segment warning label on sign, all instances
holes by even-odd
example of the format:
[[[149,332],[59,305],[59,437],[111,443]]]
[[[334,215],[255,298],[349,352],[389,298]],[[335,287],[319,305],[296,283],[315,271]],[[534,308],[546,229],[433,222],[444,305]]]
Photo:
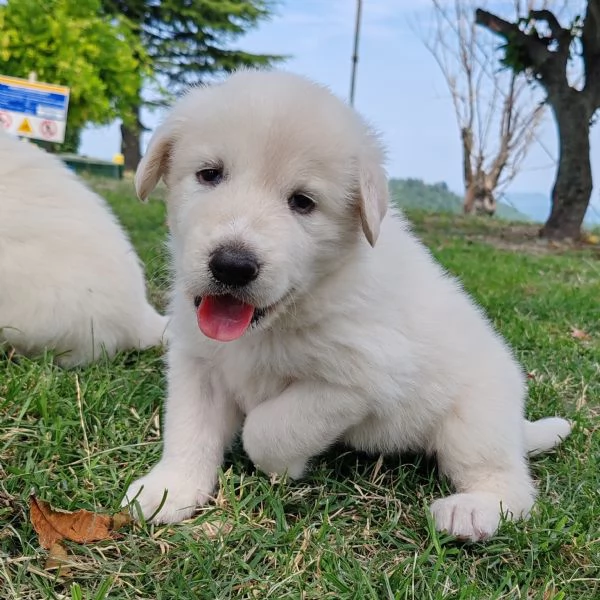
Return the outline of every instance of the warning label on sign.
[[[57,130],[57,126],[54,121],[44,120],[40,126],[40,132],[43,137],[47,139],[52,139],[56,136]]]
[[[7,129],[11,128],[12,122],[12,118],[10,114],[6,112],[2,111],[0,111],[0,128]]]
[[[29,121],[27,118],[24,118],[19,126],[17,130],[18,133],[27,134],[32,134],[33,130]]]

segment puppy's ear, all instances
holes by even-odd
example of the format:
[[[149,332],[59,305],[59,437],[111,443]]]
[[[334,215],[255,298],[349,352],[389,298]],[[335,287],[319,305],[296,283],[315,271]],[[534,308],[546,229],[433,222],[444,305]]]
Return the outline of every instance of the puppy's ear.
[[[173,140],[173,133],[171,124],[167,121],[158,127],[150,141],[146,153],[140,162],[136,171],[135,180],[135,187],[137,195],[142,201],[146,201],[147,198],[157,185],[162,176],[166,174],[169,164],[169,156],[172,148]]]
[[[386,173],[382,165],[384,155],[375,139],[365,149],[359,159],[359,206],[363,232],[371,246],[374,246],[379,234],[381,222],[386,214],[389,204],[389,193]]]

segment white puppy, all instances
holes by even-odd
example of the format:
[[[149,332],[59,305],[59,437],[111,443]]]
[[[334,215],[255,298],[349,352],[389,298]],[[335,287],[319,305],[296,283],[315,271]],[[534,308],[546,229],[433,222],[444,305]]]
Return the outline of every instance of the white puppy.
[[[91,191],[57,158],[30,143],[23,143],[1,132],[0,137],[0,344],[7,342],[22,354],[33,355],[48,349],[56,351],[58,363],[66,367],[84,364],[100,357],[104,351],[110,356],[123,349],[150,347],[160,343],[166,326],[166,318],[158,314],[146,299],[144,274],[135,250],[103,199]]]
[[[434,502],[431,508],[438,528],[467,539],[483,539],[496,532],[502,509],[515,517],[526,516],[534,502],[534,487],[528,469],[527,452],[549,450],[571,431],[568,422],[557,418],[528,423],[523,414],[526,387],[523,374],[504,342],[457,283],[431,257],[398,214],[383,218],[388,208],[388,191],[380,143],[357,114],[320,86],[286,73],[241,71],[222,84],[194,89],[181,99],[154,136],[136,177],[137,192],[145,199],[163,175],[169,191],[168,206],[175,274],[163,454],[160,463],[128,489],[124,502],[137,499],[145,517],[153,515],[167,490],[166,501],[154,519],[160,523],[187,519],[212,494],[224,452],[240,427],[248,456],[263,471],[299,478],[310,460],[337,441],[374,453],[421,451],[436,455],[442,472],[449,477],[458,493]]]

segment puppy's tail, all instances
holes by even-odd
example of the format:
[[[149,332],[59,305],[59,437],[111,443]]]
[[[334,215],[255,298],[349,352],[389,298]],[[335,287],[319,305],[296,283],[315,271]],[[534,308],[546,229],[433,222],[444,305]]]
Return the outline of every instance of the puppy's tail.
[[[532,456],[548,451],[561,443],[571,433],[571,425],[566,419],[555,417],[541,419],[536,421],[525,421],[525,440],[527,453]]]

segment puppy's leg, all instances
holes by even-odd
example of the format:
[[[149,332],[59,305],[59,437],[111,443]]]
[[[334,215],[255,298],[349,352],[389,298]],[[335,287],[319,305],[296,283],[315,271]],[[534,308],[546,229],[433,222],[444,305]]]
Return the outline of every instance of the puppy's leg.
[[[440,469],[451,481],[458,493],[434,502],[431,509],[437,528],[450,533],[460,538],[475,541],[486,539],[496,533],[502,512],[510,518],[521,518],[527,516],[534,502],[535,491],[528,469],[524,439],[524,420],[516,403],[509,405],[500,398],[495,398],[493,402],[488,399],[477,402],[460,402],[445,419],[435,439],[435,449]]]
[[[140,348],[144,349],[160,345],[161,344],[166,344],[168,337],[167,328],[169,320],[168,317],[160,315],[152,306],[147,305],[145,311],[146,315],[141,324],[140,330],[136,332],[138,337],[135,341]]]
[[[364,399],[348,389],[323,383],[311,382],[298,382],[292,384],[280,395],[259,405],[248,414],[243,431],[244,448],[255,465],[266,473],[287,474],[293,478],[301,477],[310,458],[321,453],[339,439],[347,429],[357,424],[366,417],[368,407]]]
[[[571,425],[567,420],[557,417],[548,417],[534,421],[525,420],[525,435],[526,449],[530,457],[550,450],[560,444],[566,438],[571,434]]]
[[[211,383],[209,375],[201,363],[172,348],[169,352],[168,393],[165,410],[163,457],[148,474],[135,482],[129,488],[123,501],[124,505],[137,499],[145,518],[151,517],[160,506],[166,491],[166,499],[161,509],[153,518],[153,522],[175,522],[191,517],[196,507],[208,501],[215,487],[218,469],[223,460],[224,452],[240,425],[241,419],[236,406],[225,398]]]

